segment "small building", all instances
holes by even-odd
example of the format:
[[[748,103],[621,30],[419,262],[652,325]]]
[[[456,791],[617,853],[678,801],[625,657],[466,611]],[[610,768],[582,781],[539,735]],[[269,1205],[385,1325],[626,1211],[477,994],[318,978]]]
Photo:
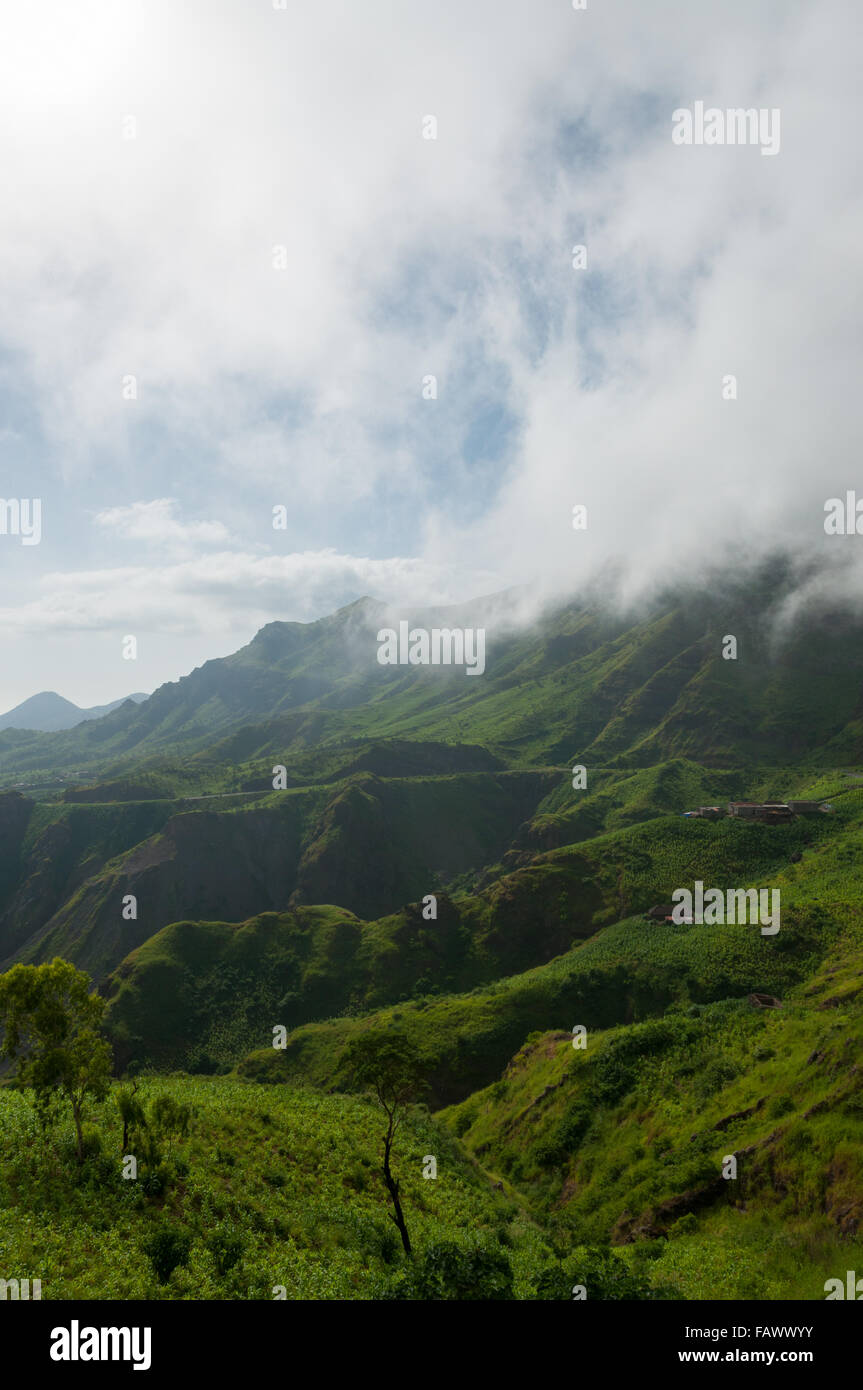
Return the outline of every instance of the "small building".
[[[778,823],[790,821],[793,817],[793,811],[787,803],[769,802],[765,803],[743,802],[728,802],[728,812],[731,817],[757,821],[764,823]]]
[[[656,905],[649,909],[644,915],[645,920],[652,921],[668,921],[675,909],[676,904],[672,902],[669,903]]]
[[[814,800],[795,800],[788,801],[788,806],[794,814],[810,814],[819,812],[822,807],[822,803]]]
[[[782,1007],[781,1001],[777,998],[766,993],[758,992],[748,994],[748,1001],[751,1006],[757,1008],[778,1008]]]

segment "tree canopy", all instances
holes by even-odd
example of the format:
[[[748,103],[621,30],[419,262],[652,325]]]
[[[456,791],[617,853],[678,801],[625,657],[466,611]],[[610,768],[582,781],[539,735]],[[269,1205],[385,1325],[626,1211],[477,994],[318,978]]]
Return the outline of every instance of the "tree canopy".
[[[109,1089],[111,1070],[111,1050],[98,1031],[106,1002],[91,990],[90,977],[67,962],[57,958],[42,965],[17,965],[0,977],[0,1055],[16,1061],[18,1084],[32,1089],[38,1113],[46,1120],[53,1105],[61,1096],[71,1104],[76,1130],[76,1148],[79,1161],[83,1159],[83,1136],[81,1124],[85,1096],[103,1100]]]

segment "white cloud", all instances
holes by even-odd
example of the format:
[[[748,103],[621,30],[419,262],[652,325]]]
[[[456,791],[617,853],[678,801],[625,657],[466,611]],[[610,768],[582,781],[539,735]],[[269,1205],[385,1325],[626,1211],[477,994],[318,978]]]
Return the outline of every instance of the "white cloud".
[[[106,541],[122,541],[120,569],[48,551],[65,533],[52,512],[42,549],[52,569],[29,600],[0,614],[7,631],[142,622],[208,629],[252,617],[313,616],[354,593],[455,598],[529,579],[551,589],[576,586],[594,566],[622,556],[632,589],[734,552],[757,555],[783,542],[802,550],[822,543],[823,500],[859,483],[860,255],[863,227],[858,138],[860,107],[855,7],[844,0],[742,0],[696,5],[687,0],[611,0],[577,13],[564,1],[325,1],[281,11],[239,0],[45,0],[5,15],[0,53],[0,156],[4,170],[0,273],[8,290],[2,347],[47,441],[46,469],[91,506]],[[672,146],[671,111],[700,98],[715,105],[780,107],[783,147],[774,159],[750,149]],[[293,555],[274,554],[266,519],[274,502],[291,505]],[[482,459],[486,407],[505,406],[514,419],[505,443]],[[9,582],[32,583],[21,550],[7,553]],[[572,532],[571,505],[589,504],[589,532]],[[420,379],[438,375],[439,400],[421,402]],[[571,269],[570,248],[586,241],[589,269]],[[721,401],[720,379],[738,376],[739,400]],[[438,140],[421,139],[422,117],[438,116]],[[122,400],[124,374],[137,375],[138,400]],[[273,270],[272,246],[287,247],[287,269]],[[136,139],[122,139],[125,116],[137,119]],[[150,563],[154,544],[170,564]]]
[[[403,600],[421,605],[456,602],[462,595],[449,570],[420,559],[396,557],[377,560],[325,551],[263,556],[226,551],[161,566],[127,566],[101,570],[49,573],[42,578],[36,598],[14,607],[0,608],[0,632],[29,634],[110,629],[175,633],[216,632],[259,626],[275,618],[298,621],[309,620],[366,594],[385,602]],[[499,586],[500,577],[475,570],[470,579],[476,593]]]
[[[181,522],[176,517],[177,499],[162,498],[147,502],[140,501],[130,505],[105,509],[97,513],[94,519],[96,525],[126,540],[135,541],[174,550],[179,546],[191,548],[225,543],[229,537],[228,529],[220,522]]]

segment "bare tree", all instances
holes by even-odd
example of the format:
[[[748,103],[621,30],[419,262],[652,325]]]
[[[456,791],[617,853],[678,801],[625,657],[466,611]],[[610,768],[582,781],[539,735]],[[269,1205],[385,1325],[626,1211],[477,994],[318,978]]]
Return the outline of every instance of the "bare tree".
[[[351,1086],[372,1091],[387,1116],[388,1124],[383,1140],[384,1148],[382,1169],[385,1183],[395,1211],[391,1217],[399,1232],[405,1253],[411,1257],[412,1249],[400,1198],[400,1181],[392,1174],[391,1159],[395,1136],[407,1106],[424,1087],[421,1061],[417,1048],[403,1035],[379,1031],[364,1033],[349,1045],[342,1063],[343,1074]]]

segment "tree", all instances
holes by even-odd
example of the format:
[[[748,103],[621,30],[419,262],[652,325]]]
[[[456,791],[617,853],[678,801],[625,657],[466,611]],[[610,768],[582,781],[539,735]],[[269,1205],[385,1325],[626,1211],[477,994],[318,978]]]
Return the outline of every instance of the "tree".
[[[393,1176],[390,1162],[395,1135],[406,1108],[424,1086],[420,1056],[414,1045],[404,1035],[380,1031],[364,1033],[349,1045],[342,1062],[342,1072],[350,1086],[372,1090],[387,1116],[388,1126],[384,1139],[383,1174],[385,1183],[394,1207],[392,1218],[399,1232],[405,1253],[411,1257],[411,1244],[400,1200],[400,1181]]]
[[[408,1274],[402,1274],[385,1297],[395,1300],[432,1301],[452,1300],[467,1301],[511,1300],[515,1298],[512,1269],[508,1258],[503,1251],[477,1246],[462,1247],[451,1241],[437,1241],[427,1247],[419,1260],[412,1265]]]
[[[168,1095],[157,1095],[147,1104],[137,1093],[137,1080],[133,1078],[131,1087],[124,1085],[116,1092],[116,1101],[123,1123],[123,1152],[125,1156],[130,1143],[134,1143],[134,1153],[146,1169],[142,1184],[143,1191],[160,1196],[170,1178],[170,1169],[163,1161],[165,1140],[187,1136],[192,1112],[190,1107],[176,1102]]]
[[[533,1300],[572,1300],[574,1287],[581,1286],[589,1300],[657,1300],[669,1295],[652,1288],[647,1274],[642,1270],[630,1268],[610,1247],[579,1247],[566,1261],[545,1267],[532,1279],[532,1292],[526,1296]],[[671,1296],[680,1297],[676,1290]]]
[[[130,1130],[141,1127],[145,1124],[145,1114],[142,1102],[137,1096],[138,1082],[133,1076],[131,1087],[123,1086],[118,1089],[115,1099],[123,1122],[122,1151],[124,1155],[128,1148]]]
[[[97,993],[90,993],[90,976],[57,957],[52,962],[37,966],[18,964],[0,977],[0,1026],[2,1033],[0,1056],[16,1060],[18,1084],[32,1088],[39,1117],[46,1123],[57,1097],[65,1098],[71,1104],[76,1130],[76,1152],[79,1163],[84,1157],[82,1115],[86,1096],[101,1101],[110,1089],[111,1053],[109,1045],[97,1034],[106,1003]]]
[[[160,1283],[167,1284],[174,1269],[187,1264],[192,1244],[191,1237],[183,1228],[165,1219],[156,1227],[142,1245],[144,1252],[149,1258]]]

